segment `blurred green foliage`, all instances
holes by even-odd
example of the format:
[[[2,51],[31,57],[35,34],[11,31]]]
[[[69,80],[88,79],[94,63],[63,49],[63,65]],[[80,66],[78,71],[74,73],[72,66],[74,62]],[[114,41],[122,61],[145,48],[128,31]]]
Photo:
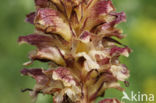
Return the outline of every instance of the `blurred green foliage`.
[[[120,58],[122,62],[126,64],[130,70],[131,76],[129,80],[130,84],[130,87],[126,88],[126,92],[129,93],[132,91],[144,93],[151,93],[156,95],[156,36],[156,0],[113,0],[118,12],[119,11],[125,11],[127,15],[127,22],[119,25],[118,27],[123,29],[124,33],[128,35],[122,42],[130,46],[133,50],[133,52],[128,59],[123,57]],[[35,81],[28,77],[21,76],[19,71],[23,68],[22,63],[28,61],[27,53],[34,48],[28,45],[24,45],[20,46],[18,45],[17,40],[18,36],[23,35],[29,34],[33,32],[34,28],[32,25],[24,22],[25,15],[34,10],[34,5],[33,0],[4,0],[0,5],[0,11],[1,9],[0,16],[0,103],[31,103],[31,99],[27,93],[21,93],[20,90],[24,88],[32,88],[35,82]],[[119,99],[122,97],[122,93],[113,89],[106,92],[106,97],[118,97]],[[38,98],[37,103],[52,103],[52,97],[39,95],[39,100]],[[47,67],[47,65],[39,62],[35,62],[31,67]],[[126,103],[131,103],[127,101]],[[101,99],[103,98],[98,98]]]

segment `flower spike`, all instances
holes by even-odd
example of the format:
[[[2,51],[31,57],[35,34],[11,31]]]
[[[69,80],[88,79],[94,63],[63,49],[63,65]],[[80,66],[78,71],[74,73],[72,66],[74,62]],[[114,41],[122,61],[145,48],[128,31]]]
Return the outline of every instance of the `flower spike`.
[[[21,70],[22,75],[33,77],[36,81],[34,89],[26,89],[22,91],[26,91],[29,90],[32,97],[36,98],[39,93],[51,95],[53,96],[53,103],[95,103],[96,98],[104,95],[106,90],[110,88],[114,88],[118,90],[122,91],[124,90],[120,85],[119,81],[127,83],[126,82],[129,77],[129,71],[126,66],[119,61],[119,56],[124,56],[128,57],[131,50],[130,48],[116,40],[124,38],[120,29],[116,28],[116,25],[127,20],[124,12],[116,13],[115,8],[111,0],[35,0],[36,11],[26,15],[26,21],[34,25],[35,29],[35,33],[24,36],[20,36],[18,40],[19,44],[27,43],[36,47],[29,55],[30,62],[24,63],[27,65],[33,63],[33,61],[38,60],[42,62],[48,62],[49,68],[44,69],[40,68],[25,69]],[[104,99],[98,103],[120,103],[120,101],[114,98],[112,99]]]

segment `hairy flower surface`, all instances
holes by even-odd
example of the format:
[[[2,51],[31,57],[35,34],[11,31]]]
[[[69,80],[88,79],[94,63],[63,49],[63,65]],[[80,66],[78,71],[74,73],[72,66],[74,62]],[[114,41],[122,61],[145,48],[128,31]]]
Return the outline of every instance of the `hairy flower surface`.
[[[25,63],[25,65],[30,65],[33,61],[38,60],[42,62],[49,62],[49,69],[44,69],[40,68],[26,69],[21,70],[21,73],[24,75],[30,76],[36,80],[35,86],[31,94],[33,97],[37,97],[38,93],[53,95],[53,103],[94,103],[96,98],[100,96],[104,96],[105,91],[110,88],[115,88],[121,91],[125,89],[120,87],[119,81],[125,81],[129,76],[129,72],[126,66],[119,61],[119,56],[124,56],[128,57],[131,50],[126,46],[122,44],[113,38],[123,39],[122,30],[116,28],[116,24],[126,21],[126,17],[124,12],[116,13],[111,0],[35,0],[36,11],[31,13],[26,16],[26,21],[34,25],[35,27],[35,33],[28,35],[19,37],[18,41],[21,45],[21,43],[27,43],[37,47],[37,49],[33,51],[29,54],[30,62]],[[121,103],[116,99],[104,99],[98,103]]]

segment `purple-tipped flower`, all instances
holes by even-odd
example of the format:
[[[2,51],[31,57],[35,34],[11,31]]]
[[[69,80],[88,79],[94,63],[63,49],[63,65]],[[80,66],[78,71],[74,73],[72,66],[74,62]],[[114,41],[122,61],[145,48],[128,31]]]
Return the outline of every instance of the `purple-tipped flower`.
[[[24,75],[31,76],[36,80],[36,84],[34,88],[31,92],[32,97],[37,97],[38,93],[53,95],[53,103],[94,103],[96,98],[104,95],[105,91],[110,88],[115,88],[121,91],[123,91],[118,81],[125,81],[129,76],[129,72],[125,65],[120,63],[118,58],[122,55],[127,57],[131,51],[128,47],[122,44],[116,40],[111,37],[115,37],[122,40],[123,36],[121,31],[115,27],[117,24],[126,20],[125,14],[124,12],[116,13],[111,0],[35,0],[36,11],[31,13],[27,15],[26,21],[34,25],[36,29],[35,33],[25,36],[20,36],[18,42],[21,43],[27,43],[37,47],[37,49],[31,52],[29,56],[30,62],[24,64],[26,65],[31,64],[33,61],[38,60],[42,62],[49,62],[49,68],[43,69],[38,68],[36,69],[24,69],[20,72]],[[104,99],[98,103],[121,103],[116,99]],[[122,45],[119,48],[118,45]]]

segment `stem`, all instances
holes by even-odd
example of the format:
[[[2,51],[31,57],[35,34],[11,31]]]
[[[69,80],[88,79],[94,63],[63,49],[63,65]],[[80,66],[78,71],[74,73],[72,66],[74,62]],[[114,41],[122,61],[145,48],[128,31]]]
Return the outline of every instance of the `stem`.
[[[80,100],[80,103],[94,103],[94,101],[90,101],[88,97],[88,90],[87,90],[87,87],[85,85],[82,86],[82,99]],[[84,83],[85,84],[85,83]]]

